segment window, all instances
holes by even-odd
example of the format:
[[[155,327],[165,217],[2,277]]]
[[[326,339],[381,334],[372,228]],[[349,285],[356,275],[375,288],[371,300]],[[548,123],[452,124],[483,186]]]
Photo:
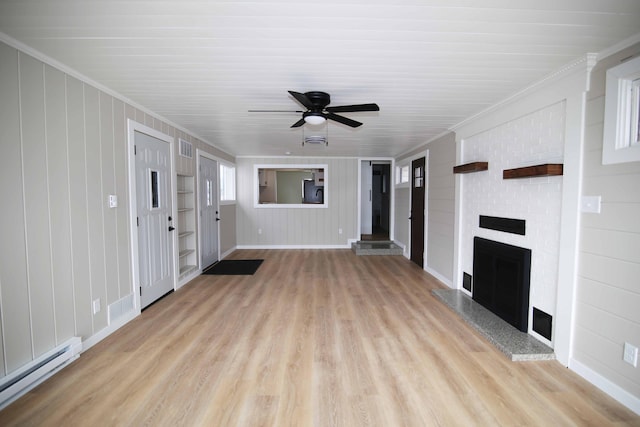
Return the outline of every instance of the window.
[[[226,164],[220,163],[220,201],[229,203],[230,202],[235,202],[236,198],[236,171],[235,166],[230,165]]]
[[[603,156],[602,160],[603,164],[609,164],[640,161],[640,57],[636,57],[608,70],[606,77],[605,115],[604,127]]]
[[[404,165],[402,166],[397,166],[396,169],[396,185],[408,184],[409,182],[409,171],[410,173],[409,165]]]
[[[151,199],[150,208],[153,209],[159,208],[159,194],[158,171],[150,170],[150,197]]]

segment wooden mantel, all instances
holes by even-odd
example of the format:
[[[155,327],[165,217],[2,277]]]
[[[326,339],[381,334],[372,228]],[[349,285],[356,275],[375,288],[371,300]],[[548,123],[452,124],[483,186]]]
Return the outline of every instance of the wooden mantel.
[[[535,177],[550,176],[556,176],[563,175],[563,164],[541,164],[537,165],[503,170],[503,179],[511,179]]]
[[[473,162],[453,167],[453,173],[456,174],[469,173],[483,171],[488,170],[488,162]]]

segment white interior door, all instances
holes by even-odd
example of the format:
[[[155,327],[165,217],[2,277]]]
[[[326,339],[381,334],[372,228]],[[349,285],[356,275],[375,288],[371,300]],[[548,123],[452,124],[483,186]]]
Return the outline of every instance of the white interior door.
[[[139,280],[142,309],[175,288],[174,283],[173,226],[172,217],[173,213],[171,191],[171,156],[170,144],[140,132],[135,131],[136,156],[136,195],[137,201]]]
[[[361,234],[372,234],[372,178],[373,174],[372,169],[372,165],[370,161],[362,161],[361,164]]]
[[[219,214],[219,210],[217,177],[218,163],[206,157],[200,156],[200,175],[199,179],[200,187],[200,230],[201,252],[201,267],[204,269],[219,260],[218,228]]]

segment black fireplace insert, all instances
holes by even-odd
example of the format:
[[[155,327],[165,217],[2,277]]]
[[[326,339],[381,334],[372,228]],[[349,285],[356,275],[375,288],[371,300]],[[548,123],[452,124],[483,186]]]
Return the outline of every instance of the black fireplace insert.
[[[531,250],[474,236],[473,275],[472,298],[479,303],[521,331],[528,332],[528,321],[531,257]]]

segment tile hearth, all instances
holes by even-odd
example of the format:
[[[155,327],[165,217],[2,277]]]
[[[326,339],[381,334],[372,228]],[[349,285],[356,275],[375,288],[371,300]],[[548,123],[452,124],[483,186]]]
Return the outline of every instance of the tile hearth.
[[[431,292],[464,319],[469,324],[475,328],[502,352],[513,361],[546,360],[555,360],[553,349],[528,334],[518,330],[475,301],[462,291],[450,289],[436,289]]]

